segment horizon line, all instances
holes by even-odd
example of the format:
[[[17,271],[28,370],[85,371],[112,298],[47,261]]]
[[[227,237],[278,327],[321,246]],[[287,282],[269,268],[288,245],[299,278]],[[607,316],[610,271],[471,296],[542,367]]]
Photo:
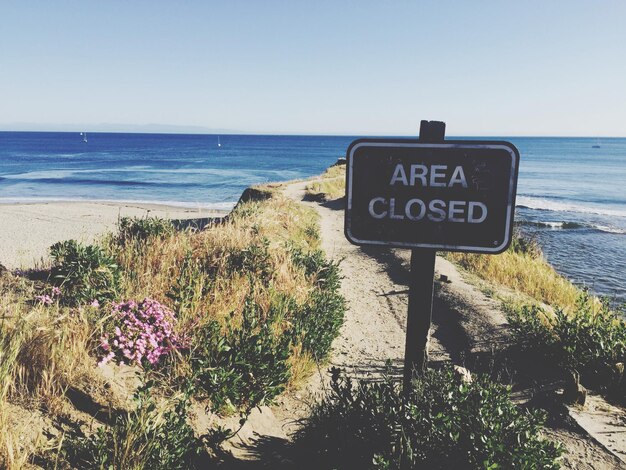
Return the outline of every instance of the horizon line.
[[[221,132],[209,129],[205,132],[196,132],[182,131],[178,132],[168,131],[111,130],[18,130],[3,128],[0,125],[0,133],[48,133],[71,134],[77,133],[104,134],[126,134],[149,135],[196,135],[218,136],[223,135],[246,136],[292,136],[313,137],[317,136],[322,137],[388,137],[419,138],[418,132],[414,135],[408,134],[374,133],[324,133],[290,132],[247,131],[225,130]],[[622,136],[608,135],[581,135],[521,134],[484,134],[459,133],[455,134],[446,135],[446,138],[451,137],[503,137],[526,138],[578,138],[601,139],[625,139],[626,135]]]

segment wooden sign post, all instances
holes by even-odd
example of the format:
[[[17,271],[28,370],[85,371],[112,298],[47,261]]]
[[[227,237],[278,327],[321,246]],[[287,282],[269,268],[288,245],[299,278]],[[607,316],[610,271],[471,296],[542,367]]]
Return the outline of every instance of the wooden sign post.
[[[360,139],[353,142],[347,150],[345,234],[349,241],[358,245],[379,245],[412,249],[405,356],[404,385],[407,394],[412,378],[425,370],[428,354],[428,337],[431,324],[436,250],[497,254],[505,250],[511,242],[519,157],[517,149],[511,143],[500,141],[445,141],[445,122],[421,121],[419,140],[401,139]]]
[[[407,318],[403,388],[405,395],[409,394],[411,382],[416,373],[421,373],[425,371],[428,359],[428,352],[429,332],[431,327],[436,251],[432,249],[426,249],[412,248],[411,253],[411,258],[409,278],[409,293]],[[444,141],[445,135],[445,122],[422,120],[420,126],[419,141],[425,143],[439,143]]]

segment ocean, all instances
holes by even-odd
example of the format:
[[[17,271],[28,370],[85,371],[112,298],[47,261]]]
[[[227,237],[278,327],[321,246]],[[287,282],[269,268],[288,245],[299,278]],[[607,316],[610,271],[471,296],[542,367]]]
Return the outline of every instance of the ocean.
[[[339,158],[355,136],[306,136],[220,135],[206,135],[89,133],[85,143],[80,133],[0,132],[0,203],[70,200],[133,201],[227,210],[233,207],[243,190],[251,184],[308,177],[320,173]],[[626,302],[626,138],[574,138],[494,137],[488,139],[512,141],[521,153],[516,214],[516,221],[524,232],[536,238],[549,262],[569,279],[619,303]]]

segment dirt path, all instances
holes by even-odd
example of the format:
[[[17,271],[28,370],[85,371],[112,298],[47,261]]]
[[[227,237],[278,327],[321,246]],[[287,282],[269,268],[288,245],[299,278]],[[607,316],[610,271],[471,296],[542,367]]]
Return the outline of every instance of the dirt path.
[[[307,182],[289,184],[284,191],[287,196],[315,208],[320,216],[322,247],[331,259],[341,260],[342,292],[348,303],[345,321],[339,337],[335,340],[332,353],[327,367],[338,367],[355,376],[375,376],[381,374],[390,359],[397,373],[401,373],[404,354],[409,250],[394,250],[377,248],[359,248],[348,243],[343,234],[343,203],[339,201],[320,203],[304,201],[304,189]],[[430,362],[451,361],[460,364],[478,358],[483,354],[487,355],[500,343],[507,340],[506,321],[496,302],[486,297],[475,287],[465,282],[452,264],[437,256],[433,327],[431,331]],[[298,392],[284,395],[272,408],[266,408],[253,416],[232,448],[238,460],[225,464],[229,468],[293,468],[293,456],[289,456],[288,436],[297,426],[297,419],[306,416],[310,405],[324,390],[328,375],[325,370],[319,370]],[[562,468],[581,469],[603,469],[622,468],[620,461],[591,439],[579,427],[555,419],[547,432],[552,438],[563,442],[567,449]],[[440,282],[441,275],[447,276],[448,282]]]

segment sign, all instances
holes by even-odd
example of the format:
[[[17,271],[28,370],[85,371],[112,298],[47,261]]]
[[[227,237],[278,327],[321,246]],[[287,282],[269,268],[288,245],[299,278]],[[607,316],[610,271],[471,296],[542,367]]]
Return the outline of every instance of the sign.
[[[383,245],[408,248],[424,248],[447,251],[456,251],[497,254],[507,249],[511,241],[518,170],[519,153],[511,143],[499,141],[446,141],[442,143],[425,143],[414,140],[382,139],[358,139],[351,144],[347,152],[345,234],[349,241],[358,245]]]

